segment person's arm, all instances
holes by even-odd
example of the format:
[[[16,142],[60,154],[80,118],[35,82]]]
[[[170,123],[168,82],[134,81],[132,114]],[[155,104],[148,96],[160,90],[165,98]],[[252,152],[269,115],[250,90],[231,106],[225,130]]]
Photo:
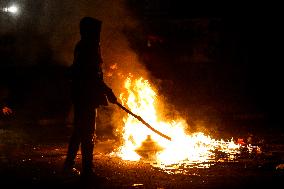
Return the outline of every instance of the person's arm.
[[[111,88],[105,84],[103,80],[101,80],[101,86],[105,95],[107,96],[108,101],[114,104],[117,102],[117,98]]]
[[[113,103],[113,104],[117,102],[117,98],[110,87],[104,82],[103,72],[101,68],[101,66],[98,67],[100,68],[99,71],[97,73],[97,79],[99,83],[99,85],[103,92],[106,96],[109,102]]]
[[[100,70],[99,77],[101,80],[101,84],[104,92],[107,97],[108,101],[114,104],[115,103],[117,102],[117,98],[110,87],[107,86],[103,80],[103,74],[102,70]],[[100,44],[98,48],[99,64],[100,69],[101,67],[101,66],[103,63],[103,59],[101,53]]]
[[[111,88],[109,88],[106,84],[107,89],[106,87],[106,94],[109,101],[114,104],[117,102],[117,98],[113,92]]]

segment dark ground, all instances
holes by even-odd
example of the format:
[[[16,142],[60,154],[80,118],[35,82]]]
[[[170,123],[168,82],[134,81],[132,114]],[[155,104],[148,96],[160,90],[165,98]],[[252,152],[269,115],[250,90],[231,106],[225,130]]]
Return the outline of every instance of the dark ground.
[[[264,140],[266,148],[261,156],[243,159],[234,163],[220,163],[208,169],[190,169],[188,174],[168,174],[141,162],[129,162],[107,155],[111,150],[114,138],[102,137],[108,131],[100,129],[100,140],[96,146],[94,162],[97,175],[104,179],[96,178],[88,184],[94,188],[280,188],[284,178],[283,171],[275,169],[277,165],[284,162],[283,120],[282,63],[282,53],[278,47],[282,36],[280,11],[272,10],[273,14],[267,13],[271,10],[266,4],[260,8],[255,5],[247,7],[247,3],[236,6],[230,5],[226,10],[229,14],[222,13],[223,5],[216,9],[217,5],[208,7],[213,13],[204,9],[202,4],[197,10],[193,4],[188,12],[186,4],[170,7],[170,15],[157,17],[146,12],[141,13],[141,17],[149,17],[143,23],[150,32],[142,35],[139,31],[125,31],[132,48],[158,83],[159,89],[171,104],[189,121],[200,122],[206,125],[209,133],[218,138],[239,137],[246,138],[249,132]],[[65,120],[70,108],[70,92],[65,67],[55,66],[52,51],[48,45],[49,38],[32,32],[20,33],[15,36],[11,34],[0,36],[1,59],[0,80],[0,103],[5,100],[2,91],[7,89],[10,93],[11,108],[16,111],[16,119],[9,120],[0,116],[0,178],[1,188],[84,188],[79,178],[65,178],[60,173],[71,131]],[[147,47],[147,34],[163,38],[164,42]],[[26,44],[34,44],[31,53]],[[15,56],[15,49],[22,53]],[[187,12],[194,15],[182,15]],[[80,169],[80,157],[77,165]],[[27,28],[34,28],[27,23]]]
[[[0,176],[1,188],[16,188],[20,187],[37,188],[82,188],[86,187],[93,188],[264,188],[279,188],[275,185],[281,185],[283,177],[283,170],[276,170],[276,166],[284,162],[283,122],[281,118],[281,111],[275,108],[279,105],[270,104],[269,114],[264,111],[250,111],[245,104],[229,103],[221,98],[214,97],[207,106],[205,102],[200,101],[205,96],[182,93],[183,85],[176,87],[174,93],[169,95],[177,107],[193,116],[193,121],[198,124],[199,118],[206,127],[207,131],[214,138],[246,138],[250,132],[258,141],[263,140],[265,145],[261,156],[240,159],[239,162],[219,163],[207,169],[186,168],[187,174],[169,174],[142,162],[133,162],[123,161],[107,154],[112,151],[114,139],[111,133],[112,125],[105,125],[98,129],[98,142],[96,146],[94,159],[97,178],[92,179],[89,183],[82,182],[79,177],[67,178],[60,173],[65,156],[71,129],[67,119],[70,107],[70,94],[68,90],[68,82],[65,77],[65,68],[42,66],[28,68],[16,69],[17,72],[2,69],[2,76],[13,95],[11,108],[16,112],[12,117],[1,117],[0,126]],[[78,156],[76,167],[80,170],[80,156]],[[178,99],[173,95],[181,93]],[[101,110],[109,113],[111,109]],[[273,99],[271,94],[272,101],[276,103],[277,99]],[[187,103],[180,103],[188,99]],[[197,98],[190,101],[193,96]],[[266,115],[275,115],[271,117]]]
[[[123,161],[120,159],[107,154],[112,151],[114,144],[114,139],[108,139],[102,136],[98,136],[98,141],[95,150],[94,163],[95,161],[95,170],[98,177],[93,179],[88,183],[81,181],[79,177],[66,177],[61,174],[61,169],[66,152],[68,139],[71,132],[71,126],[66,126],[62,127],[50,124],[44,125],[13,121],[1,122],[0,129],[0,174],[1,188],[16,188],[20,187],[35,188],[139,188],[276,188],[276,186],[281,186],[284,177],[283,170],[276,170],[277,165],[284,162],[284,147],[283,134],[278,132],[262,134],[256,135],[261,139],[265,139],[266,148],[263,150],[263,154],[256,157],[244,158],[236,162],[219,163],[207,169],[199,169],[195,168],[187,169],[188,174],[169,174],[159,169],[151,167],[148,163]],[[77,160],[76,168],[80,169],[80,154]]]

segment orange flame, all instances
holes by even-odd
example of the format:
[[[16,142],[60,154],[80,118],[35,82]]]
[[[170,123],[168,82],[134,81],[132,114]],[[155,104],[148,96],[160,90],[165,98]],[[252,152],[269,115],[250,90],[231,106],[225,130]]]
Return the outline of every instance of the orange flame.
[[[168,165],[182,162],[195,163],[207,162],[214,159],[214,150],[218,150],[225,153],[234,154],[229,157],[233,159],[235,154],[239,153],[239,146],[232,141],[216,140],[200,132],[190,134],[186,133],[186,128],[189,127],[184,119],[177,120],[173,120],[169,122],[162,121],[162,118],[158,118],[157,113],[157,95],[148,80],[141,78],[132,80],[132,76],[126,79],[124,86],[127,92],[120,94],[120,99],[123,105],[127,105],[135,114],[139,115],[154,128],[163,133],[171,137],[173,141],[169,141],[158,135],[146,127],[132,116],[128,114],[124,119],[123,137],[124,143],[119,149],[118,156],[125,160],[130,160],[134,161],[139,160],[142,158],[137,152],[138,148],[142,148],[143,143],[151,136],[151,139],[160,146],[162,150],[156,152],[155,156],[155,160],[160,165]]]

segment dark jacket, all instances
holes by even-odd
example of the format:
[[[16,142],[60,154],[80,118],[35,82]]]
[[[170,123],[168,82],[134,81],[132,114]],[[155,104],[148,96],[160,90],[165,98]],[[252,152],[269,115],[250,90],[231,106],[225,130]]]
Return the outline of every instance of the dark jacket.
[[[72,87],[73,99],[75,103],[85,104],[89,104],[95,107],[102,105],[108,105],[106,96],[111,89],[104,83],[103,78],[103,74],[101,66],[102,62],[102,58],[101,57],[99,44],[95,45],[85,42],[81,40],[75,47],[74,56],[74,60],[73,64],[71,68],[72,74]]]
[[[82,105],[86,105],[88,104],[97,107],[101,105],[108,105],[106,96],[113,91],[104,83],[103,78],[103,74],[101,66],[102,64],[102,60],[99,40],[100,39],[101,21],[90,18],[87,18],[82,20],[80,24],[80,28],[81,40],[77,44],[74,51],[74,59],[72,67],[71,65],[72,81],[72,90],[74,103],[78,103]]]

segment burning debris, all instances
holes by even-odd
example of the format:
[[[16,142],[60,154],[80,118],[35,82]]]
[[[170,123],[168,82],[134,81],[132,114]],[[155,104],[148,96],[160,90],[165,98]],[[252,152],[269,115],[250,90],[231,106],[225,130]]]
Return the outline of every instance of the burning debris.
[[[163,149],[158,143],[153,140],[152,141],[151,135],[148,135],[145,141],[143,141],[141,146],[137,149],[134,151],[143,158],[142,159],[155,161],[157,157],[157,153],[162,151]]]
[[[166,139],[171,141],[171,138],[168,136],[162,133],[154,128],[150,125],[144,120],[139,116],[133,113],[129,110],[120,104],[121,103],[116,102],[117,105],[125,111],[134,117],[146,126],[151,130],[157,134],[165,138]]]
[[[276,170],[284,170],[284,164],[280,164],[276,166]]]
[[[187,133],[188,126],[189,127],[183,119],[164,122],[165,118],[159,116],[158,111],[164,109],[159,109],[159,104],[156,102],[159,100],[155,91],[150,84],[149,81],[142,78],[134,79],[132,75],[125,80],[125,87],[126,91],[120,95],[120,99],[122,102],[122,108],[126,105],[134,112],[124,118],[124,127],[122,131],[124,143],[118,150],[119,151],[115,153],[124,160],[128,160],[135,161],[140,160],[149,162],[154,166],[164,169],[171,168],[185,168],[197,166],[198,167],[208,167],[217,162],[230,162],[235,161],[239,156],[249,153],[258,154],[262,152],[259,147],[248,144],[242,139],[235,141],[232,139],[228,141],[220,140],[216,140],[208,136],[201,132],[193,133]],[[148,123],[154,127],[153,129],[144,127],[133,115],[140,114]],[[168,136],[172,140],[167,140],[163,135]],[[158,130],[162,135],[154,131]]]
[[[10,110],[10,108],[6,106],[2,108],[2,112],[4,115],[8,115],[7,116],[12,114],[13,112],[11,108]]]

